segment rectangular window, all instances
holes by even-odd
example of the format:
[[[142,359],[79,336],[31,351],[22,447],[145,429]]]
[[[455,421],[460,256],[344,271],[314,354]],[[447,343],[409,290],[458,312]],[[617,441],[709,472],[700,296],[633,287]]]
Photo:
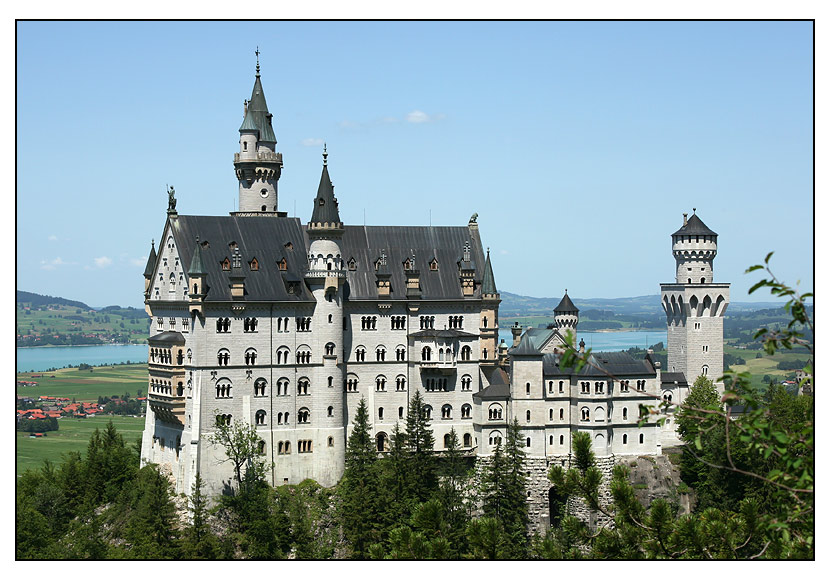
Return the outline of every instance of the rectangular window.
[[[158,317],[157,320],[157,329],[159,330],[163,330],[163,319],[162,317]]]
[[[182,329],[184,332],[188,332],[189,330],[189,319],[187,318],[183,318],[182,321]]]
[[[172,330],[176,328],[176,319],[172,317],[169,319],[170,325],[170,329]]]

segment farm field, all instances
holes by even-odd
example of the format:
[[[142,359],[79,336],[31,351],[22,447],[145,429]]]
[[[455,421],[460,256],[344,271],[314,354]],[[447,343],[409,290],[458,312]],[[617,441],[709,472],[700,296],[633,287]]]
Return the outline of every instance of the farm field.
[[[146,364],[93,367],[91,370],[80,370],[76,368],[61,369],[43,373],[16,373],[17,381],[37,381],[37,387],[17,387],[17,395],[35,398],[43,395],[73,398],[80,402],[85,401],[95,402],[100,397],[109,397],[128,393],[133,397],[138,396],[138,390],[146,396],[148,380]],[[45,375],[40,377],[33,377],[33,375]]]
[[[144,418],[102,415],[80,419],[66,417],[58,420],[60,430],[51,432],[42,438],[30,438],[28,433],[16,432],[16,467],[18,477],[25,469],[39,469],[45,459],[57,464],[62,462],[62,454],[76,450],[84,456],[90,437],[96,428],[103,430],[110,420],[128,445],[139,439],[144,428]]]

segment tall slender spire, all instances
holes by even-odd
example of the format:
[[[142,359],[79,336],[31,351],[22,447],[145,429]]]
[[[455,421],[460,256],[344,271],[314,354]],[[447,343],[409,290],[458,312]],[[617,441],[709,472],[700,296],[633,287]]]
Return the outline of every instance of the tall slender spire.
[[[318,187],[318,191],[314,201],[314,206],[311,219],[311,223],[330,224],[341,224],[340,220],[337,200],[334,196],[334,188],[329,175],[327,164],[327,152],[324,146],[323,159],[323,165],[320,183]]]
[[[258,58],[260,53],[257,46],[255,53],[256,55],[256,76],[259,77],[260,75],[260,69],[259,58]]]
[[[490,251],[488,247],[481,289],[482,294],[493,295],[498,293],[495,282],[490,257]]]

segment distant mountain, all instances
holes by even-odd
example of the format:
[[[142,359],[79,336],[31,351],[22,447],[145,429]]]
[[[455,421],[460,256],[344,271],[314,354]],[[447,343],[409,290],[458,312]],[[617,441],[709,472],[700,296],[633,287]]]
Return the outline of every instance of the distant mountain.
[[[58,305],[62,305],[71,307],[82,308],[86,310],[92,310],[92,308],[82,302],[65,299],[66,298],[55,297],[17,290],[16,295],[16,301],[18,304],[27,303],[33,306]]]
[[[611,311],[616,315],[623,315],[647,317],[664,314],[660,301],[660,295],[648,295],[646,296],[610,299],[600,298],[583,299],[571,296],[572,303],[581,310],[604,310]],[[554,308],[559,304],[561,297],[553,298],[537,298],[515,294],[505,291],[500,291],[502,301],[499,307],[499,316],[505,318],[520,316],[552,316]],[[749,312],[764,309],[779,308],[784,304],[773,302],[732,302],[726,314],[737,312]]]

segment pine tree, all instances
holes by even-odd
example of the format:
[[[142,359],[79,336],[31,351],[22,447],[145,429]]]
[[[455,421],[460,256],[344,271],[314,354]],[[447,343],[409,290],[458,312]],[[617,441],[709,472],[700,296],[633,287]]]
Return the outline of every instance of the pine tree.
[[[213,534],[207,521],[208,515],[208,499],[203,492],[203,481],[199,472],[197,472],[189,502],[189,507],[191,522],[185,532],[183,545],[184,557],[191,559],[219,559],[221,552],[220,544],[217,537]]]
[[[374,499],[377,491],[377,479],[374,465],[377,460],[377,453],[371,433],[371,426],[365,399],[361,399],[355,416],[353,429],[347,443],[344,474],[339,486],[341,522],[344,535],[351,548],[352,557],[364,559],[368,556],[368,547],[379,540],[376,528],[378,519],[378,515]]]
[[[448,527],[447,535],[451,549],[451,556],[456,557],[466,552],[466,528],[469,518],[465,507],[462,492],[466,479],[466,467],[459,446],[458,437],[453,427],[449,434],[448,443],[444,454],[441,472],[441,482],[439,486],[439,495]]]
[[[406,426],[406,441],[409,452],[409,465],[408,472],[410,479],[410,488],[417,503],[426,501],[437,491],[437,470],[436,461],[433,453],[434,445],[434,438],[430,425],[430,419],[420,392],[416,391],[409,403]]]

